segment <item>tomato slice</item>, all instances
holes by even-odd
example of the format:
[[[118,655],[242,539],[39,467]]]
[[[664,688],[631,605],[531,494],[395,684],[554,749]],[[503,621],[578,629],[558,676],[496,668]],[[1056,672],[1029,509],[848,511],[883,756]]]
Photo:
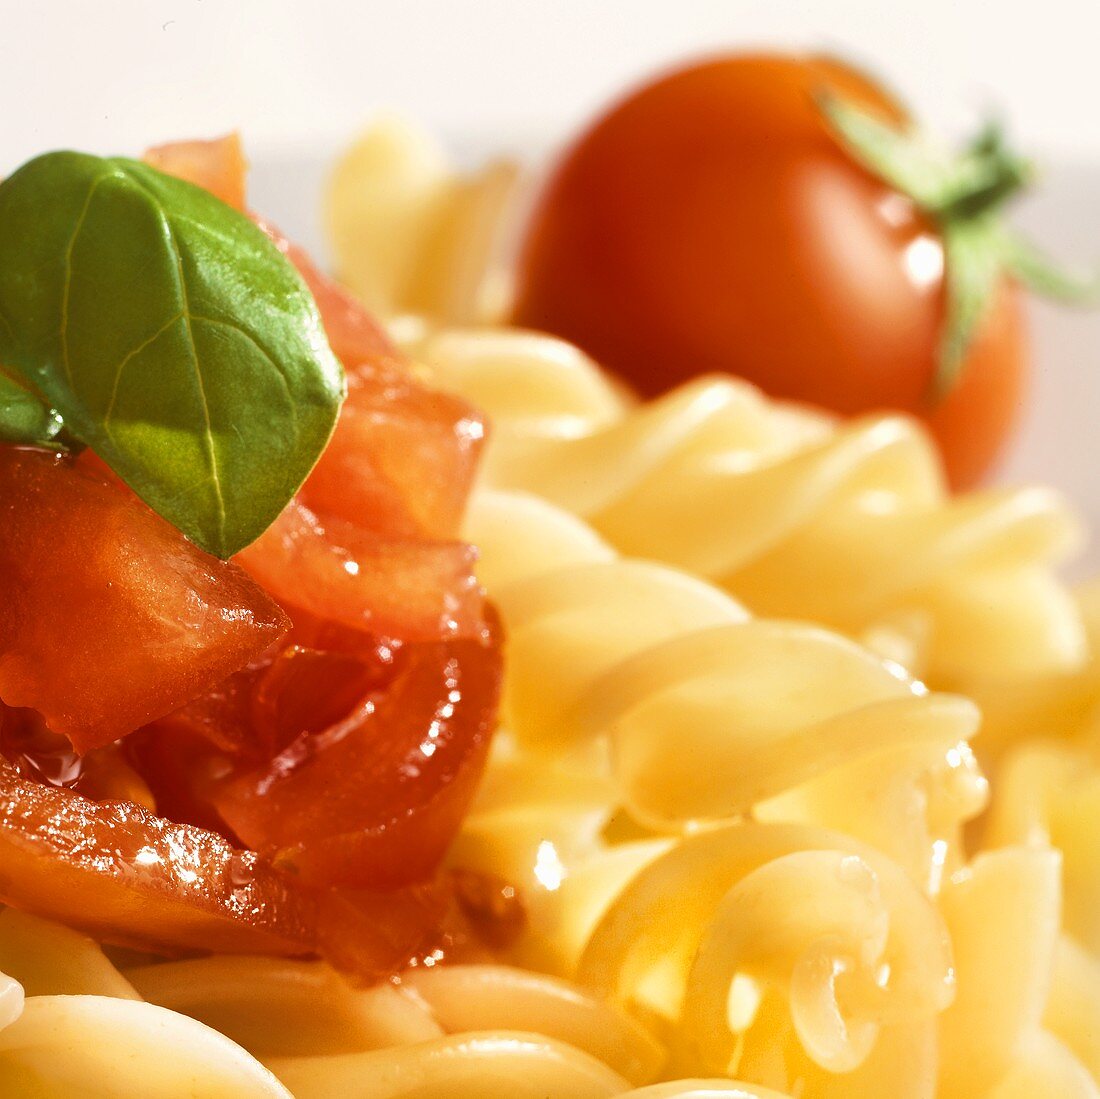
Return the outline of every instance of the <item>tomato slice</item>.
[[[289,608],[300,607],[318,617],[362,631],[409,640],[430,640],[453,635],[471,636],[481,628],[483,597],[472,572],[476,553],[463,542],[387,541],[339,519],[321,519],[301,504],[293,501],[269,530],[236,558],[262,586]]]
[[[131,494],[70,461],[43,451],[6,447],[0,448],[0,665],[0,699],[10,706],[37,709],[53,731],[66,735],[81,753],[119,738],[207,690],[278,641],[290,623],[282,610],[242,569],[206,554]]]
[[[312,895],[294,891],[293,884],[252,853],[239,851],[214,832],[170,823],[132,802],[93,802],[71,791],[24,779],[9,762],[0,760],[0,900],[64,922],[108,941],[147,949],[237,951],[282,954],[309,953],[315,941],[316,901]]]
[[[414,377],[412,366],[368,312],[345,289],[318,270],[306,253],[261,219],[255,219],[301,272],[316,300],[330,344],[347,370],[348,395],[332,440],[303,489],[302,500],[319,510],[395,536],[454,537],[475,475],[486,433],[484,417],[463,399],[424,387]]]
[[[232,133],[216,139],[175,142],[147,149],[144,160],[155,168],[201,186],[229,205],[239,209],[244,208],[247,165],[239,135]]]
[[[95,802],[69,790],[25,779],[6,759],[0,762],[0,901],[80,929],[105,942],[171,954],[188,951],[290,955],[321,954],[341,968],[366,981],[382,978],[456,943],[467,930],[459,919],[452,882],[444,878],[390,893],[312,889],[252,852],[240,850],[214,831],[170,822],[135,804],[123,801]]]
[[[302,490],[302,498],[309,506],[391,536],[449,539],[456,535],[475,476],[486,433],[483,417],[461,399],[429,389],[415,381],[409,368],[391,357],[362,361],[348,376],[349,391],[334,436]]]
[[[237,776],[214,791],[214,802],[225,821],[250,847],[274,855],[279,865],[289,865],[306,880],[342,885],[390,888],[430,878],[458,829],[480,777],[495,720],[501,675],[499,650],[492,638],[404,646],[393,657],[392,679],[383,690],[366,693],[344,719],[318,733],[304,732],[265,765]]]
[[[386,890],[431,879],[460,824],[480,776],[494,724],[501,677],[501,659],[496,636],[488,630],[480,638],[402,645],[380,643],[355,655],[288,646],[269,666],[252,674],[248,704],[233,703],[238,716],[245,712],[253,743],[261,740],[275,748],[261,759],[247,751],[232,752],[205,734],[203,709],[193,704],[127,741],[127,750],[154,792],[161,811],[215,827],[313,883]]]

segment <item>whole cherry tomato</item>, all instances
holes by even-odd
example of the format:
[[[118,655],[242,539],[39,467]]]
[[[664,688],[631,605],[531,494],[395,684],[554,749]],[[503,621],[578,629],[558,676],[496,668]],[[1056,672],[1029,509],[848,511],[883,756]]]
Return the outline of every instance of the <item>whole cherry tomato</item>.
[[[866,77],[834,60],[745,54],[712,60],[672,73],[638,90],[601,117],[565,155],[537,204],[522,251],[514,321],[573,340],[648,396],[707,371],[729,372],[750,380],[774,396],[808,401],[846,415],[893,408],[923,417],[941,445],[952,485],[965,486],[979,479],[999,453],[1019,412],[1028,359],[1020,294],[1006,264],[995,268],[950,386],[937,388],[947,311],[943,222],[873,171],[840,139],[822,107],[823,94],[853,106],[903,130],[909,122],[895,101]],[[955,196],[954,216],[986,219],[1012,186],[994,186],[982,194]]]

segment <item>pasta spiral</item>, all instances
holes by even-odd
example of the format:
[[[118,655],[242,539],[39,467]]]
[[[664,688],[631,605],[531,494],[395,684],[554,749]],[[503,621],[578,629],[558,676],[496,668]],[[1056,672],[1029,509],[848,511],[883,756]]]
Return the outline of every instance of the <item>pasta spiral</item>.
[[[646,1086],[664,1063],[663,1047],[620,1010],[565,982],[500,966],[459,966],[410,974],[403,983],[356,990],[323,964],[261,957],[218,957],[138,966],[121,972],[91,940],[62,927],[8,910],[0,916],[0,954],[20,976],[0,975],[0,1084],[5,1094],[65,1099],[73,1095],[280,1099],[307,1099],[335,1094],[393,1099],[429,1095],[501,1097],[553,1095],[571,1099],[628,1095],[654,1099],[731,1096],[735,1099],[784,1099],[777,1093],[726,1079],[681,1081]]]
[[[906,863],[921,880],[929,881],[956,852],[958,827],[983,807],[986,787],[965,742],[976,730],[977,713],[965,699],[933,694],[842,637],[805,624],[759,621],[721,591],[664,565],[622,558],[573,517],[532,496],[486,491],[473,499],[467,533],[482,549],[481,575],[503,616],[508,633],[510,669],[504,699],[505,722],[525,751],[560,754],[583,750],[607,732],[617,793],[630,816],[646,827],[664,832],[699,821],[727,819],[755,810],[767,820],[810,819],[849,831]],[[867,792],[868,768],[889,769],[897,781]],[[699,767],[707,768],[708,782],[699,782]]]
[[[666,562],[719,583],[761,616],[808,618],[864,640],[937,684],[1074,669],[1085,659],[1085,638],[1075,606],[1050,568],[1077,543],[1077,526],[1058,496],[1045,489],[995,490],[949,499],[931,443],[915,423],[900,417],[868,418],[843,425],[808,409],[769,400],[748,384],[726,377],[703,378],[644,406],[626,401],[580,352],[561,341],[531,333],[491,329],[428,331],[410,324],[403,332],[410,350],[439,380],[487,409],[495,428],[485,479],[493,486],[528,490],[578,514],[622,552]]]

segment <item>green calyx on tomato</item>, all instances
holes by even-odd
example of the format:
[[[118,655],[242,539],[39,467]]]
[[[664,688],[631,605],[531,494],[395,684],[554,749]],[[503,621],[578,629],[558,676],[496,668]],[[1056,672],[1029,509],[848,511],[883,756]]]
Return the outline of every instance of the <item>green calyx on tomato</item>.
[[[346,391],[343,370],[328,345],[315,302],[293,265],[249,218],[198,187],[134,160],[56,151],[27,162],[0,186],[0,440],[31,445],[90,447],[147,503],[203,549],[226,559],[261,535],[304,481],[329,440]]]
[[[1009,275],[1037,293],[1070,303],[1093,304],[1100,301],[1100,276],[1077,276],[1063,271],[1021,235],[1008,227],[1000,213],[1005,202],[1028,185],[1034,174],[1031,163],[1011,153],[999,126],[991,122],[957,155],[932,145],[916,127],[897,128],[828,91],[818,95],[820,108],[844,147],[878,178],[911,200],[939,229],[944,251],[946,307],[938,361],[930,395],[935,402],[943,398],[957,382],[970,344],[986,314],[1002,276]]]

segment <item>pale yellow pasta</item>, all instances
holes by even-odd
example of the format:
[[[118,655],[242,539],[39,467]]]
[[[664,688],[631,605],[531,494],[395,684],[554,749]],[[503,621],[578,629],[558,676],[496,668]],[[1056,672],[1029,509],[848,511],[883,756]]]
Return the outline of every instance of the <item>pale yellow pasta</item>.
[[[724,819],[755,809],[768,819],[812,820],[846,830],[886,849],[929,883],[937,880],[946,861],[958,859],[958,828],[984,806],[985,785],[965,742],[977,728],[977,714],[964,699],[933,694],[849,641],[811,625],[757,621],[721,590],[663,565],[621,558],[570,515],[528,495],[487,490],[474,497],[466,532],[484,551],[480,574],[504,618],[509,640],[509,668],[504,701],[504,718],[524,750],[541,754],[577,752],[607,736],[618,797],[636,820],[652,828],[669,829],[694,821]],[[868,774],[886,769],[893,781],[867,788]],[[709,777],[699,782],[701,764]]]
[[[627,1082],[603,1063],[573,1047],[541,1035],[520,1032],[498,1031],[455,1035],[393,1050],[268,1062],[298,1099],[326,1099],[337,1095],[351,1099],[432,1099],[445,1096],[455,1099],[544,1099],[549,1095],[566,1099],[605,1099],[630,1090]]]
[[[1044,1032],[1038,1032],[1024,1044],[1011,1069],[989,1093],[990,1099],[1038,1099],[1049,1096],[1059,1099],[1097,1099],[1100,1095],[1100,1089],[1091,1075],[1058,1040]]]
[[[265,1068],[225,1036],[189,1018],[151,1004],[103,995],[28,996],[20,1017],[0,1031],[0,1094],[46,1099],[68,1099],[75,1095],[122,1099],[140,1096],[150,1099],[287,1099],[287,1089]]]
[[[690,1079],[631,1089],[624,1079],[582,1051],[542,1035],[520,1032],[465,1033],[387,1053],[371,1053],[273,1062],[273,1067],[292,1088],[298,1099],[316,1099],[336,1095],[357,1099],[544,1099],[601,1099],[615,1097],[635,1099],[788,1099],[781,1093],[738,1081]]]
[[[506,216],[513,203],[518,170],[513,162],[501,159],[467,176],[453,170],[434,138],[410,123],[391,116],[378,121],[366,131],[335,168],[327,191],[326,216],[341,278],[374,310],[385,316],[408,311],[421,312],[452,323],[471,323],[494,313],[505,292],[500,254],[505,243]]]
[[[1050,851],[1008,848],[980,856],[969,870],[959,876],[942,892],[941,903],[954,946],[957,991],[954,1002],[942,1016],[940,1030],[941,1064],[939,1097],[951,1099],[981,1094],[1002,1079],[1039,1030],[1051,980],[1054,952],[1059,930],[1059,857]]]
[[[983,741],[997,745],[1015,744],[1032,739],[1072,742],[1095,751],[1100,745],[1100,625],[1100,581],[1095,581],[1075,591],[1075,603],[1084,625],[1090,657],[1080,669],[1017,678],[991,684],[978,678],[968,687],[983,710]]]
[[[596,998],[575,985],[537,973],[502,966],[480,965],[457,965],[424,969],[410,973],[403,984],[426,1002],[436,1020],[449,1032],[477,1031],[503,1026],[546,1035],[592,1054],[632,1083],[641,1084],[653,1079],[667,1057],[661,1046],[637,1023],[611,1003]]]
[[[800,826],[744,824],[691,836],[643,870],[615,901],[593,933],[580,966],[581,980],[639,1010],[664,1019],[681,1068],[726,1071],[768,1086],[785,1088],[797,1083],[807,1097],[819,1095],[826,1076],[842,1071],[853,1087],[867,1087],[867,1072],[881,1081],[882,1065],[873,1052],[885,1029],[890,1047],[915,1043],[924,1078],[935,1071],[934,1046],[928,1047],[926,1027],[952,998],[951,955],[946,930],[935,908],[898,868],[842,836]],[[773,1078],[762,1074],[781,1071],[791,1078]]]
[[[948,498],[931,442],[914,422],[896,417],[864,419],[841,425],[816,412],[768,400],[753,387],[728,377],[703,378],[643,406],[624,401],[584,356],[560,341],[532,334],[478,329],[443,331],[414,339],[409,348],[439,379],[484,406],[495,423],[485,477],[491,485],[534,492],[582,516],[621,551],[669,563],[721,583],[759,614],[810,619],[865,639],[938,684],[1076,669],[1086,659],[1084,632],[1073,602],[1050,568],[1078,542],[1077,525],[1057,495],[1045,490],[996,490]]]
[[[451,861],[459,866],[495,873],[516,884],[524,898],[528,919],[524,935],[508,952],[509,961],[571,977],[593,927],[617,894],[642,867],[670,848],[673,839],[645,838],[609,845],[604,834],[615,818],[617,796],[606,762],[595,755],[558,762],[518,751],[505,735],[499,735],[483,787],[451,851]]]
[[[14,909],[4,909],[0,914],[0,970],[19,982],[28,996],[51,995],[94,995],[130,999],[141,999],[133,987],[109,961],[98,944],[84,934]]]
[[[1071,939],[1063,935],[1056,949],[1050,992],[1043,1018],[1043,1026],[1068,1047],[1096,1079],[1100,1079],[1100,991],[1100,962]]]
[[[1003,760],[998,771],[997,793],[985,833],[985,844],[991,848],[1015,843],[1056,849],[1063,863],[1063,918],[1066,929],[1094,951],[1100,951],[1100,849],[1096,843],[1100,832],[1100,770],[1093,755],[1081,747],[1049,742],[1023,743]]]
[[[363,990],[354,988],[323,963],[259,957],[213,957],[152,965],[127,971],[129,979],[146,1000],[196,1018],[223,1033],[258,1056],[327,1054],[374,1049],[429,1040],[445,1032],[420,1003],[398,987],[386,982]]]
[[[724,1096],[733,1099],[787,1099],[774,1090],[734,1081],[714,1079],[710,1080],[699,1079],[677,1081],[649,1086],[624,1093],[632,1099],[719,1099]]]

